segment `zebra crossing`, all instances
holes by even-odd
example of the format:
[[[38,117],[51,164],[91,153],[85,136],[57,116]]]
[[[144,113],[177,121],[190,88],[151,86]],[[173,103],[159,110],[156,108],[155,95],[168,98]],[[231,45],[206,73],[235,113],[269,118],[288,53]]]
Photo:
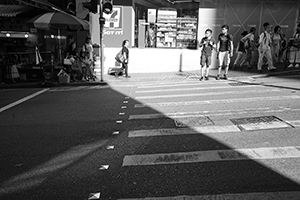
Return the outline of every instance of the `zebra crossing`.
[[[174,120],[174,127],[161,127],[154,129],[148,129],[128,130],[128,138],[151,139],[152,145],[155,146],[155,142],[161,137],[189,137],[193,135],[203,135],[210,136],[216,134],[236,134],[249,131],[273,130],[285,132],[286,129],[299,131],[300,125],[300,117],[299,113],[300,109],[296,103],[300,100],[300,95],[295,94],[285,90],[276,88],[272,88],[256,85],[247,85],[236,87],[229,85],[230,81],[210,81],[205,83],[201,83],[194,81],[188,82],[178,82],[154,84],[149,84],[137,86],[131,93],[131,103],[132,109],[128,116],[127,123],[154,120]],[[295,145],[277,146],[268,145],[270,146],[247,148],[211,149],[187,152],[176,152],[156,153],[150,152],[140,154],[137,150],[136,154],[125,155],[122,164],[122,168],[164,165],[171,165],[193,163],[210,163],[215,162],[253,160],[268,165],[263,160],[300,159],[300,146]],[[279,191],[277,192],[215,194],[205,195],[173,195],[161,197],[148,196],[144,198],[124,198],[127,199],[151,199],[156,200],[175,199],[234,199],[299,199],[300,192],[296,191],[291,192]],[[262,115],[280,116],[279,118],[274,117],[275,121],[253,121],[252,117],[258,117]],[[249,123],[243,124],[235,124],[231,119],[246,116],[250,118]],[[294,180],[300,181],[300,173]],[[289,113],[292,113],[293,118],[289,118]],[[178,121],[181,126],[177,125]],[[295,116],[299,117],[295,120]],[[166,145],[172,145],[172,143]]]

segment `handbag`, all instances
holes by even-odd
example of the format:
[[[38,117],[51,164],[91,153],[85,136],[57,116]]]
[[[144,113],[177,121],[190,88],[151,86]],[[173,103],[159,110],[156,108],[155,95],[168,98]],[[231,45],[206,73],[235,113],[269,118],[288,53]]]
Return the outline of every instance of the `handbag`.
[[[119,52],[118,53],[115,58],[116,60],[117,61],[121,63],[123,63],[125,60],[125,58],[122,52],[122,50]]]
[[[71,60],[67,58],[64,58],[63,64],[66,65],[72,65]]]

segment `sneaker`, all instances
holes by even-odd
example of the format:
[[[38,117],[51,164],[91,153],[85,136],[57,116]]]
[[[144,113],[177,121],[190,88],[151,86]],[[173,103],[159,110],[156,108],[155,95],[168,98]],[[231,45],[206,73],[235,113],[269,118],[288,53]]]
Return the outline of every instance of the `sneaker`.
[[[132,76],[126,75],[125,78],[130,78]]]
[[[216,78],[216,80],[220,80],[220,75],[217,75]]]
[[[273,71],[277,69],[273,66],[269,67],[268,68],[269,71]]]
[[[227,74],[224,74],[224,79],[227,80],[228,80]]]
[[[209,80],[209,77],[207,76],[205,76],[205,80]]]
[[[204,80],[203,79],[202,75],[199,80],[200,81]]]
[[[297,64],[296,63],[295,68],[299,68],[299,64]]]
[[[295,66],[291,63],[291,64],[287,66],[287,68],[291,68]]]

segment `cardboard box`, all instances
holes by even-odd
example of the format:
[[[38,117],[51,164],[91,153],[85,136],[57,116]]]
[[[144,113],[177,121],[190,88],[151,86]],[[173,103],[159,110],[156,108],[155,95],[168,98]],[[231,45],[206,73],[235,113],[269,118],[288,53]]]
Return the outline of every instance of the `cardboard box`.
[[[62,76],[58,76],[59,81],[58,79],[59,83],[60,84],[65,84],[70,83],[70,76],[68,75],[64,75]]]

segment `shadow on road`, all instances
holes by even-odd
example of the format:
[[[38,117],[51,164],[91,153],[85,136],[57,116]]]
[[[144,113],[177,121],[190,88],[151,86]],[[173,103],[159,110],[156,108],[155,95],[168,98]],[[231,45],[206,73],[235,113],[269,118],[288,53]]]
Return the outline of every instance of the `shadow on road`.
[[[90,90],[55,92],[48,92],[31,100],[0,114],[1,125],[0,144],[1,148],[0,167],[1,172],[0,181],[0,199],[86,199],[89,193],[100,191],[103,199],[159,197],[187,195],[212,195],[233,193],[266,192],[300,191],[299,183],[257,160],[251,158],[227,145],[222,140],[218,140],[208,134],[202,133],[192,127],[176,128],[173,120],[151,107],[138,108],[134,106],[141,103],[133,98],[127,99],[130,95],[130,88],[119,91],[112,88]],[[191,131],[192,134],[165,135],[148,137],[128,137],[129,131],[161,129],[171,128],[184,131]],[[123,165],[124,157],[128,155],[148,155],[150,154],[170,154],[169,156],[163,155],[156,162],[142,165]],[[161,114],[159,119],[128,120],[130,114]],[[203,153],[208,151],[231,152],[224,155],[226,159],[202,158]],[[194,152],[194,156],[182,156],[171,154],[174,152]],[[102,164],[109,164],[109,170],[100,170]],[[115,150],[107,150],[107,144],[115,146]]]

